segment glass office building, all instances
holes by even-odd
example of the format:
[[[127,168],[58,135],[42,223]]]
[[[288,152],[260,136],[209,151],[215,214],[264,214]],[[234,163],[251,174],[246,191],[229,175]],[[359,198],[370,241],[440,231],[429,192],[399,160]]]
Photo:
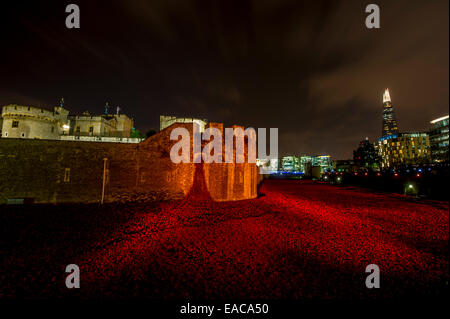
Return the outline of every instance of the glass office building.
[[[430,139],[431,157],[434,162],[449,162],[449,115],[436,119],[430,122],[433,126],[429,133]]]

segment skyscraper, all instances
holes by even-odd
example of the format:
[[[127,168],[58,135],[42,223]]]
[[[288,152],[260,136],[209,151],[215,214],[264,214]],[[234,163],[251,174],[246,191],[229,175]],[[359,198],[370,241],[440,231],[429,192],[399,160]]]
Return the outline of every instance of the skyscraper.
[[[382,114],[383,118],[382,131],[382,136],[386,136],[399,133],[398,132],[398,128],[396,120],[394,115],[394,111],[391,102],[390,94],[388,89],[386,89],[383,95],[383,110]]]

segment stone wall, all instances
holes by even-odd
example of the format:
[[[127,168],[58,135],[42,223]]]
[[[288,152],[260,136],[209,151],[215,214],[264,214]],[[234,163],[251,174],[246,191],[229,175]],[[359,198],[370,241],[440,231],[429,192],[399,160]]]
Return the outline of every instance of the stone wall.
[[[175,141],[170,141],[170,130],[176,127],[184,127],[192,133],[192,124],[173,124],[172,126],[137,144],[65,141],[53,140],[7,139],[0,138],[0,204],[6,203],[8,199],[21,198],[30,198],[34,203],[97,202],[101,201],[104,161],[107,157],[107,174],[105,196],[107,202],[121,201],[182,199],[193,189],[196,164],[190,163],[173,164],[170,158],[170,150]],[[200,164],[207,188],[211,198],[218,201],[247,199],[257,197],[258,174],[256,164],[247,162],[242,164],[224,163]]]
[[[32,139],[36,138],[43,139],[59,139],[59,136],[62,132],[62,125],[67,123],[67,117],[68,111],[62,108],[57,107],[52,111],[44,109],[26,106],[14,105],[7,105],[2,108],[2,116],[3,120],[2,129],[2,137],[11,138],[28,138]],[[17,121],[17,126],[12,125]]]
[[[2,130],[3,134],[3,138],[18,138],[41,139],[59,139],[59,126],[57,122],[51,122],[44,119],[34,118],[28,117],[5,117],[3,123]],[[13,124],[15,122],[19,123],[15,128]]]
[[[30,198],[39,203],[80,202],[97,202],[101,200],[103,169],[103,157],[109,158],[110,173],[108,186],[114,191],[126,188],[129,183],[134,180],[135,175],[133,171],[134,165],[135,148],[133,144],[124,144],[58,141],[45,140],[7,139],[1,138],[0,143],[0,203],[6,203],[8,198]],[[67,175],[66,169],[70,170]]]

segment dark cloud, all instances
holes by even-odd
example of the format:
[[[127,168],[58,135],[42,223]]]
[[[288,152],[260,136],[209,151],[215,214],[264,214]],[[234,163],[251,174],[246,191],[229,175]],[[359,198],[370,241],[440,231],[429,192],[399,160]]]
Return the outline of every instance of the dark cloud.
[[[328,153],[337,158],[350,157],[359,140],[367,136],[373,140],[379,136],[381,128],[381,96],[385,87],[389,87],[400,128],[404,131],[427,129],[430,120],[448,113],[448,56],[448,1],[377,1],[381,8],[381,30],[369,30],[364,27],[366,1],[260,1],[83,1],[75,1],[81,7],[81,30],[69,30],[64,27],[66,1],[35,2],[12,4],[3,10],[0,22],[1,49],[0,105],[12,103],[53,105],[64,95],[71,111],[78,112],[88,109],[100,113],[105,102],[121,106],[123,111],[135,117],[137,127],[142,129],[157,128],[160,114],[196,116],[226,123],[258,127],[278,127],[280,132],[280,150],[282,154]]]

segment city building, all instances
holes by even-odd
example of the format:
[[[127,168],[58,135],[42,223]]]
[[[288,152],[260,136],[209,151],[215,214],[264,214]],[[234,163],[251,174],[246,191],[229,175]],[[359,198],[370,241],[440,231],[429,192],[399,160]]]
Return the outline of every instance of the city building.
[[[431,156],[433,162],[449,162],[449,115],[441,117],[430,122],[433,126],[429,133],[430,142]]]
[[[285,172],[298,172],[300,171],[299,158],[295,156],[286,156],[282,158],[281,162],[282,170]]]
[[[304,155],[300,157],[300,171],[304,173],[305,175],[310,176],[311,174],[311,170],[312,166],[313,156],[310,156]]]
[[[318,167],[321,173],[327,170],[331,170],[332,169],[332,165],[331,158],[329,155],[322,155],[314,156],[304,155],[300,157],[300,171],[304,173],[305,175],[310,176],[312,175],[312,169],[316,167]]]
[[[175,123],[194,123],[198,124],[200,128],[200,132],[203,132],[208,121],[207,119],[200,119],[196,118],[184,117],[169,116],[161,115],[160,118],[160,130],[162,130],[166,128]]]
[[[381,164],[382,168],[395,167],[399,167],[405,165],[411,165],[428,163],[431,161],[430,142],[429,137],[427,133],[398,133],[379,138],[376,147],[377,152],[381,159]]]
[[[69,111],[61,106],[55,107],[52,109],[40,108],[36,107],[11,104],[12,105],[7,105],[2,108],[2,126],[1,131],[2,133],[1,138],[15,138],[38,139],[59,139],[60,135],[68,134],[69,130],[69,124],[68,117]]]
[[[354,162],[358,167],[368,169],[376,169],[379,167],[380,159],[373,143],[372,144],[366,136],[365,140],[361,141],[357,149],[353,151],[353,156]]]
[[[390,90],[386,89],[383,95],[383,103],[382,120],[383,118],[382,127],[382,137],[391,135],[396,134],[398,133],[398,129],[397,122],[395,118],[394,112],[389,91]]]
[[[312,159],[312,167],[320,167],[320,171],[321,173],[325,171],[330,170],[332,169],[332,165],[331,156],[329,155],[320,155],[318,156],[313,156]]]
[[[359,168],[358,167],[353,160],[334,160],[333,163],[333,168],[336,172],[341,173],[351,173],[357,170]]]

